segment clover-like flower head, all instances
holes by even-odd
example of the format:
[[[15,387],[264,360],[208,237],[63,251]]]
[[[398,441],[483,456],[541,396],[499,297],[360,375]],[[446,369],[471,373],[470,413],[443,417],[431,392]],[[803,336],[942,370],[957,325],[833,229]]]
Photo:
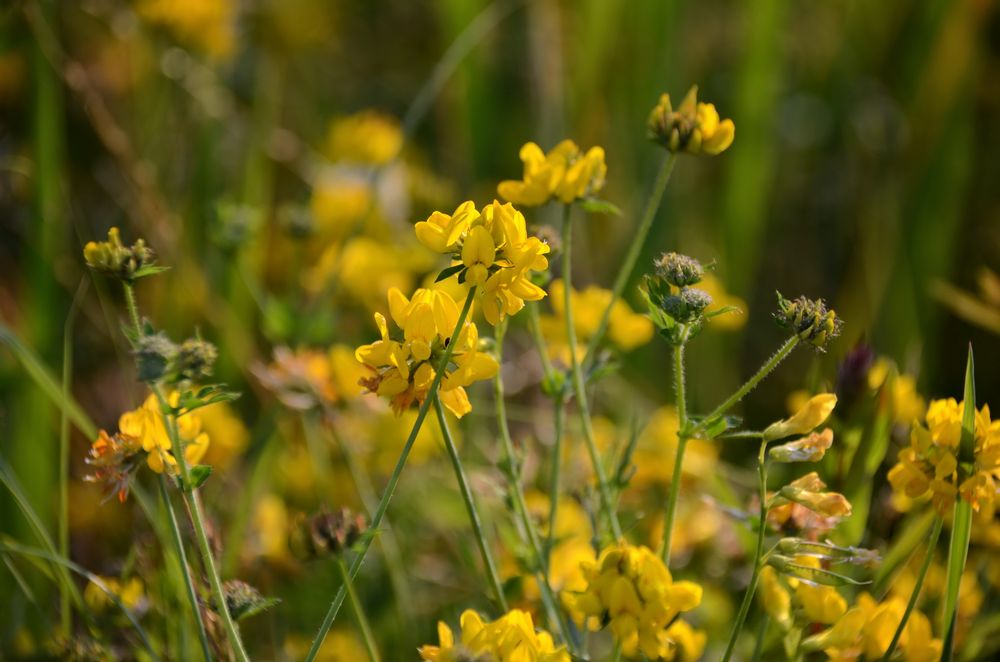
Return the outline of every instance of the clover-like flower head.
[[[668,94],[661,95],[659,102],[651,112],[647,122],[649,138],[672,152],[682,152],[692,154],[716,155],[724,151],[732,144],[735,133],[735,126],[731,119],[721,120],[714,105],[697,101],[697,86],[692,86],[679,107],[675,111]]]

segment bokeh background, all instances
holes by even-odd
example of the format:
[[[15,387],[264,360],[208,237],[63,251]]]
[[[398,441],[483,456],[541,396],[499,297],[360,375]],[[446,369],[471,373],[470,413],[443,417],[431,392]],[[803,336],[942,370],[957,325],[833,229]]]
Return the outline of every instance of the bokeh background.
[[[548,148],[565,137],[607,149],[608,183],[603,195],[625,213],[586,219],[575,257],[577,284],[611,284],[663,153],[645,139],[645,118],[662,91],[678,99],[692,84],[737,126],[733,147],[716,159],[680,159],[639,269],[664,250],[679,250],[712,262],[726,290],[746,303],[745,325],[737,332],[707,332],[689,351],[693,406],[712,406],[772,351],[782,337],[770,319],[776,292],[825,297],[845,321],[844,333],[824,356],[801,351],[748,400],[744,413],[753,425],[783,416],[787,393],[806,384],[832,380],[847,350],[862,341],[898,364],[928,397],[959,396],[968,342],[976,348],[980,402],[1000,402],[1000,287],[990,273],[1000,269],[1000,14],[991,0],[848,2],[617,0],[490,2],[479,0],[168,0],[52,2],[13,0],[0,6],[0,318],[5,345],[0,351],[0,450],[45,522],[55,522],[59,414],[10,347],[27,346],[59,382],[66,350],[72,351],[71,392],[98,425],[107,427],[142,398],[124,348],[120,294],[85,271],[80,248],[116,224],[128,240],[144,236],[170,271],[140,288],[142,311],[178,339],[197,329],[222,350],[218,376],[246,394],[234,405],[248,439],[211,495],[244,494],[248,513],[269,484],[276,444],[291,433],[253,368],[271,362],[274,347],[353,346],[371,337],[370,317],[389,283],[418,284],[436,265],[408,240],[411,223],[467,199],[490,201],[498,180],[520,176],[519,146],[531,139]],[[103,574],[116,572],[142,519],[79,482],[88,439],[73,432],[72,552],[75,560]],[[328,132],[338,118],[371,108],[403,123],[403,156],[382,172],[373,193],[367,173],[338,161]],[[666,345],[655,342],[625,356],[622,373],[601,390],[603,414],[622,422],[671,401]],[[255,572],[285,603],[254,637],[309,636],[336,582],[331,570],[314,565],[307,571]],[[0,649],[42,623],[38,610],[0,569]],[[328,247],[344,250],[349,222],[375,196],[378,220],[368,235],[398,252],[374,256],[363,246],[331,272],[321,269]],[[392,625],[385,578],[377,575],[363,587],[390,640],[416,646],[413,632]],[[411,502],[401,536],[433,537],[434,522],[462,515],[459,506],[439,495],[424,502],[424,509],[441,509],[425,532]],[[0,530],[18,537],[28,531],[7,496],[0,498]],[[418,570],[428,594],[442,574],[425,552]],[[427,495],[421,484],[449,475],[443,466],[427,468],[407,494]],[[440,605],[426,598],[419,633],[428,639]],[[537,394],[514,374],[513,395],[529,411]],[[224,521],[247,527],[227,504],[209,499]],[[532,223],[554,222],[554,209],[529,212]],[[457,577],[439,603],[459,603]],[[516,328],[512,342],[527,352],[526,334]],[[241,567],[239,548],[225,564],[230,572]],[[724,452],[738,466],[743,449]]]

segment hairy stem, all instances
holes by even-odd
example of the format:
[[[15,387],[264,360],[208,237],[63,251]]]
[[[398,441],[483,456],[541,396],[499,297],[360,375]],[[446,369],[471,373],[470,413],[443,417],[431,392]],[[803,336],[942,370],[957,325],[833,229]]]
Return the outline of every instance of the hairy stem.
[[[664,515],[663,534],[661,545],[662,557],[665,565],[669,567],[671,551],[672,534],[682,474],[683,457],[688,439],[687,428],[687,416],[686,393],[684,366],[684,343],[673,346],[673,366],[676,407],[678,414],[678,437],[671,482]]]

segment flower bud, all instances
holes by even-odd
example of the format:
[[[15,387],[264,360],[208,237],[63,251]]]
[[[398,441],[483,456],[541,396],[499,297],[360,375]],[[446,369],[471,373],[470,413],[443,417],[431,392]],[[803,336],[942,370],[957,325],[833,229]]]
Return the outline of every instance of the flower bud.
[[[306,558],[315,558],[326,555],[339,555],[356,543],[367,528],[363,515],[352,513],[348,508],[343,508],[335,514],[323,511],[302,522],[299,528],[294,534],[292,548]]]
[[[685,324],[692,322],[700,318],[705,309],[712,303],[712,298],[708,293],[700,289],[683,287],[678,294],[666,297],[663,303],[664,310],[677,321]]]
[[[194,381],[201,381],[212,374],[212,369],[218,355],[216,347],[211,343],[198,338],[193,338],[185,341],[180,347],[176,360],[177,371],[179,378]]]
[[[259,613],[279,603],[278,599],[266,598],[254,587],[240,580],[231,580],[224,583],[223,590],[228,611],[234,620],[239,620]]]
[[[830,339],[839,335],[843,323],[837,316],[835,311],[828,308],[822,299],[810,300],[803,296],[793,300],[786,299],[777,292],[779,310],[774,316],[779,325],[791,329],[800,339],[811,343],[817,348],[822,349]]]
[[[179,351],[178,346],[162,333],[141,336],[137,342],[135,352],[139,380],[147,383],[151,383],[159,381],[172,372],[172,368]]]
[[[651,111],[647,123],[648,136],[650,140],[659,144],[672,152],[682,152],[693,154],[717,155],[729,147],[734,139],[735,127],[731,119],[720,120],[719,114],[713,104],[697,102],[697,86],[693,86],[685,97],[678,109],[674,110],[668,94],[663,94],[655,108]]]
[[[654,263],[658,274],[668,282],[676,287],[681,288],[696,284],[701,281],[704,276],[704,269],[700,262],[694,258],[674,252],[663,253]]]
[[[154,252],[146,246],[144,240],[139,239],[130,247],[123,245],[118,227],[112,227],[108,232],[108,240],[103,242],[87,242],[83,252],[86,263],[90,268],[129,283],[143,276],[151,274],[161,270],[153,267]]]

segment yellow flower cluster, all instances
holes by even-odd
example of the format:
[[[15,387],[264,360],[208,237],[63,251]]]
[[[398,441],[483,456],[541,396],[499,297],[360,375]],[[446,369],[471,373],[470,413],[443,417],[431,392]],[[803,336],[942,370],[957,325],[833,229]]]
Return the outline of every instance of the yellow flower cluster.
[[[1000,473],[1000,420],[992,422],[988,405],[983,407],[975,415],[975,461],[970,475],[958,485],[958,457],[962,415],[964,404],[953,399],[931,401],[925,417],[926,425],[914,425],[911,431],[910,446],[899,452],[898,463],[889,471],[888,478],[894,489],[913,500],[929,494],[936,509],[943,514],[953,506],[956,494],[960,494],[978,512],[993,513],[996,507],[997,489],[996,479]]]
[[[451,215],[436,211],[426,220],[415,224],[415,232],[420,242],[437,253],[450,254],[460,263],[453,267],[459,275],[459,280],[481,288],[483,313],[489,323],[495,325],[507,315],[514,315],[524,307],[524,301],[541,300],[546,293],[531,281],[531,272],[548,268],[549,246],[536,237],[527,235],[524,215],[510,204],[502,204],[497,201],[478,210],[472,201],[463,202]]]
[[[526,143],[521,149],[519,155],[524,165],[522,180],[503,180],[498,186],[498,195],[511,203],[526,206],[541,206],[554,197],[568,205],[575,200],[593,195],[603,188],[607,171],[604,148],[594,146],[585,153],[570,139],[561,142],[546,154],[535,142]]]
[[[461,330],[456,341],[450,337],[458,322],[459,309],[455,302],[445,291],[420,288],[410,300],[395,287],[388,292],[389,314],[402,332],[402,338],[390,336],[387,320],[381,313],[375,313],[375,321],[381,336],[379,341],[359,347],[355,353],[356,359],[367,367],[370,374],[359,381],[368,391],[390,398],[394,410],[399,414],[413,403],[424,401],[435,376],[433,364],[448,342],[456,342],[451,359],[456,367],[441,378],[440,401],[459,418],[472,410],[464,387],[476,381],[493,378],[500,367],[491,355],[479,351],[479,339],[476,325],[468,321]]]
[[[232,0],[143,0],[136,5],[136,11],[141,18],[149,23],[162,26],[174,34],[178,39],[195,47],[214,57],[225,57],[233,53],[236,39],[235,28],[237,3]]]
[[[402,148],[403,134],[399,123],[394,117],[371,110],[368,110],[334,120],[330,126],[327,139],[327,154],[333,160],[375,166],[383,165],[393,160]]]
[[[173,474],[177,472],[177,461],[173,454],[171,441],[165,425],[156,395],[150,394],[139,408],[123,413],[119,420],[119,430],[122,435],[138,440],[147,455],[148,466],[155,472]],[[203,430],[200,416],[193,413],[184,413],[176,418],[178,436],[183,447],[185,459],[189,465],[197,464],[204,455],[209,445],[209,437]],[[171,406],[177,407],[180,395],[175,392],[168,398]]]
[[[693,85],[676,111],[673,109],[669,94],[663,94],[647,120],[650,138],[673,152],[681,152],[696,154],[716,155],[724,151],[733,143],[735,128],[733,121],[729,119],[722,120],[713,104],[697,102],[697,87]]]
[[[595,286],[590,286],[583,290],[571,290],[571,300],[576,334],[579,342],[577,359],[583,359],[587,343],[597,330],[602,315],[612,297],[611,291]],[[653,337],[654,328],[648,317],[634,312],[627,303],[618,298],[612,307],[608,321],[607,336],[615,346],[626,352],[648,343]],[[565,286],[560,278],[549,284],[549,294],[554,314],[541,316],[540,324],[551,357],[562,361],[567,365],[571,362],[566,337],[566,327],[564,319],[565,301]]]
[[[536,631],[530,614],[514,609],[495,621],[487,622],[474,610],[466,610],[460,617],[461,632],[458,643],[451,629],[443,621],[438,624],[439,646],[425,645],[419,649],[421,659],[430,662],[461,662],[465,660],[488,660],[492,662],[570,662],[570,656],[564,647],[556,647],[550,634],[544,631]]]
[[[652,660],[693,659],[699,656],[705,642],[704,634],[695,634],[688,628],[672,622],[679,613],[693,609],[701,603],[702,587],[689,581],[674,582],[670,572],[661,559],[647,547],[631,545],[622,541],[605,549],[596,562],[585,563],[584,570],[588,584],[584,592],[563,594],[565,602],[578,621],[596,631],[608,625],[627,657],[643,655]]]

